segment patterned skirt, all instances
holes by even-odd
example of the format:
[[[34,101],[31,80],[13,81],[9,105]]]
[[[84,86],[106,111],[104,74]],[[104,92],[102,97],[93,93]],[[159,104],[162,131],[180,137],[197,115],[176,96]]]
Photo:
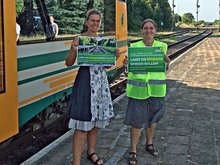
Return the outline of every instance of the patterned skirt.
[[[98,67],[97,69],[86,67],[80,67],[74,84],[70,100],[69,102],[68,113],[70,117],[69,128],[85,131],[90,131],[93,127],[104,128],[109,124],[110,118],[114,116],[111,98],[109,91],[105,89],[109,89],[105,71]],[[104,74],[105,76],[104,78],[100,77],[97,77],[98,80],[93,80],[96,75],[99,76],[100,74]],[[97,85],[98,89],[94,89]],[[102,87],[105,85],[106,88]],[[98,73],[102,71],[103,73]],[[96,96],[92,95],[96,94]]]
[[[108,124],[109,126],[109,120],[105,120],[101,121],[102,120],[92,121],[82,121],[71,119],[70,118],[69,124],[69,128],[83,131],[88,131],[93,130],[91,129],[95,127],[100,128],[105,128]]]

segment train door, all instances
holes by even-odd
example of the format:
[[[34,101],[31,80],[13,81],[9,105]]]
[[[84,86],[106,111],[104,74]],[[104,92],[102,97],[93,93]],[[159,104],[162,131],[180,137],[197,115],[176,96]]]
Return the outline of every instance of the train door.
[[[18,132],[18,111],[17,88],[17,66],[16,45],[16,27],[15,21],[16,23],[15,4],[16,0],[0,0],[0,142],[1,142],[12,136]]]

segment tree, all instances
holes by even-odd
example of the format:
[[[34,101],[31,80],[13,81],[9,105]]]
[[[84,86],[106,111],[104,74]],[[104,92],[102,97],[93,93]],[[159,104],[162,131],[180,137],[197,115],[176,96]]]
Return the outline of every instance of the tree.
[[[158,27],[158,29],[165,28],[167,29],[170,28],[171,24],[171,9],[169,4],[167,0],[127,0],[128,22],[128,27],[129,31],[137,31],[142,27],[140,27],[142,22],[146,19],[149,18],[154,19]],[[162,26],[163,24],[163,28]]]
[[[157,26],[157,28],[162,29],[162,25],[161,22],[163,22],[163,13],[161,12],[161,8],[159,3],[158,2],[154,8],[154,21],[156,22]]]
[[[213,23],[213,25],[218,25],[219,24],[219,20],[215,20]]]
[[[206,26],[206,22],[203,20],[199,20],[198,25],[203,27]]]
[[[128,4],[127,8],[128,14],[128,27],[129,31],[139,31],[141,28],[141,23],[147,18],[151,18],[153,17],[153,13],[150,7],[146,2],[146,0],[127,0],[127,4]]]
[[[154,19],[156,23],[159,30],[163,28],[164,29],[170,29],[172,20],[171,9],[169,4],[167,0],[153,0],[155,1],[150,0],[153,1],[148,3],[153,3],[148,5],[152,6],[152,8],[154,15],[153,19]]]
[[[104,11],[103,6],[103,0],[95,0],[97,1],[91,0],[86,1],[84,0],[76,0],[78,1],[68,0],[63,1],[61,0],[47,0],[46,3],[49,14],[54,16],[55,20],[59,27],[59,33],[62,34],[72,34],[81,33],[84,28],[83,25],[84,25],[86,12],[87,10],[92,8],[92,6],[96,8],[98,10],[102,12]]]
[[[114,0],[107,0],[109,1],[105,1],[104,4],[105,9],[104,12],[104,25],[105,23],[104,30],[106,32],[114,32],[115,30],[115,19],[116,21],[115,12],[115,5]]]
[[[16,0],[16,16],[17,16],[24,12],[24,1],[22,0]]]
[[[181,22],[182,21],[182,17],[176,13],[174,15],[175,19],[175,23]]]
[[[192,13],[186,13],[184,14],[183,14],[182,18],[182,22],[186,24],[192,24],[195,20],[195,19]]]

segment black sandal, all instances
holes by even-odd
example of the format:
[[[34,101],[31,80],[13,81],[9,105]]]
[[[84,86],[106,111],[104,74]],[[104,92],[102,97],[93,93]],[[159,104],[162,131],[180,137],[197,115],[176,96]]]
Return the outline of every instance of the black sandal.
[[[137,154],[134,152],[129,152],[129,154],[128,161],[129,165],[136,165],[137,163]]]
[[[155,149],[153,144],[149,144],[145,146],[146,151],[147,151],[153,156],[157,156],[159,153],[157,149]]]
[[[93,152],[95,153],[90,154],[90,156],[87,152],[87,159],[91,161],[93,164],[98,165],[103,165],[103,163],[99,164],[98,161],[102,160],[102,159],[98,157],[97,153]],[[98,158],[94,161],[92,158],[93,155],[96,155],[97,157]]]

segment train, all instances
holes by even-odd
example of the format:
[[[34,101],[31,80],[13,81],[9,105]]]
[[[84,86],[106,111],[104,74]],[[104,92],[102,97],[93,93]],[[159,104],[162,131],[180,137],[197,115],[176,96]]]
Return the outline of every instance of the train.
[[[59,110],[52,108],[57,106],[57,104],[61,103],[70,95],[78,69],[77,65],[68,68],[65,64],[65,59],[71,43],[73,36],[80,34],[72,31],[65,32],[64,22],[60,19],[60,25],[61,34],[56,39],[51,32],[51,25],[49,22],[49,16],[52,14],[56,18],[54,14],[59,14],[58,9],[56,13],[51,13],[51,6],[47,9],[48,4],[43,0],[24,0],[24,10],[22,14],[20,24],[25,34],[18,44],[16,42],[16,0],[0,0],[0,144],[4,143],[16,136],[24,130],[30,130],[39,129],[35,126],[41,126],[43,122],[47,120],[51,117],[59,114]],[[82,5],[72,11],[73,14],[77,10],[80,15],[77,17],[81,20],[88,9],[95,7],[95,3],[99,2],[98,6],[102,11],[104,16],[100,36],[116,37],[117,42],[117,47],[120,52],[120,58],[116,60],[116,65],[107,70],[108,79],[111,82],[124,71],[123,60],[127,53],[127,4],[126,0],[106,0],[92,1],[88,0],[86,5]],[[62,12],[65,6],[69,8],[70,6],[63,4],[67,1],[60,1],[58,7],[62,5]],[[29,38],[33,34],[36,36],[44,36],[41,38]],[[74,20],[75,17],[71,17],[66,20]],[[75,29],[83,29],[83,26],[74,28]],[[71,3],[81,3],[73,0]],[[31,29],[32,33],[27,31]],[[39,23],[43,24],[40,27]]]

